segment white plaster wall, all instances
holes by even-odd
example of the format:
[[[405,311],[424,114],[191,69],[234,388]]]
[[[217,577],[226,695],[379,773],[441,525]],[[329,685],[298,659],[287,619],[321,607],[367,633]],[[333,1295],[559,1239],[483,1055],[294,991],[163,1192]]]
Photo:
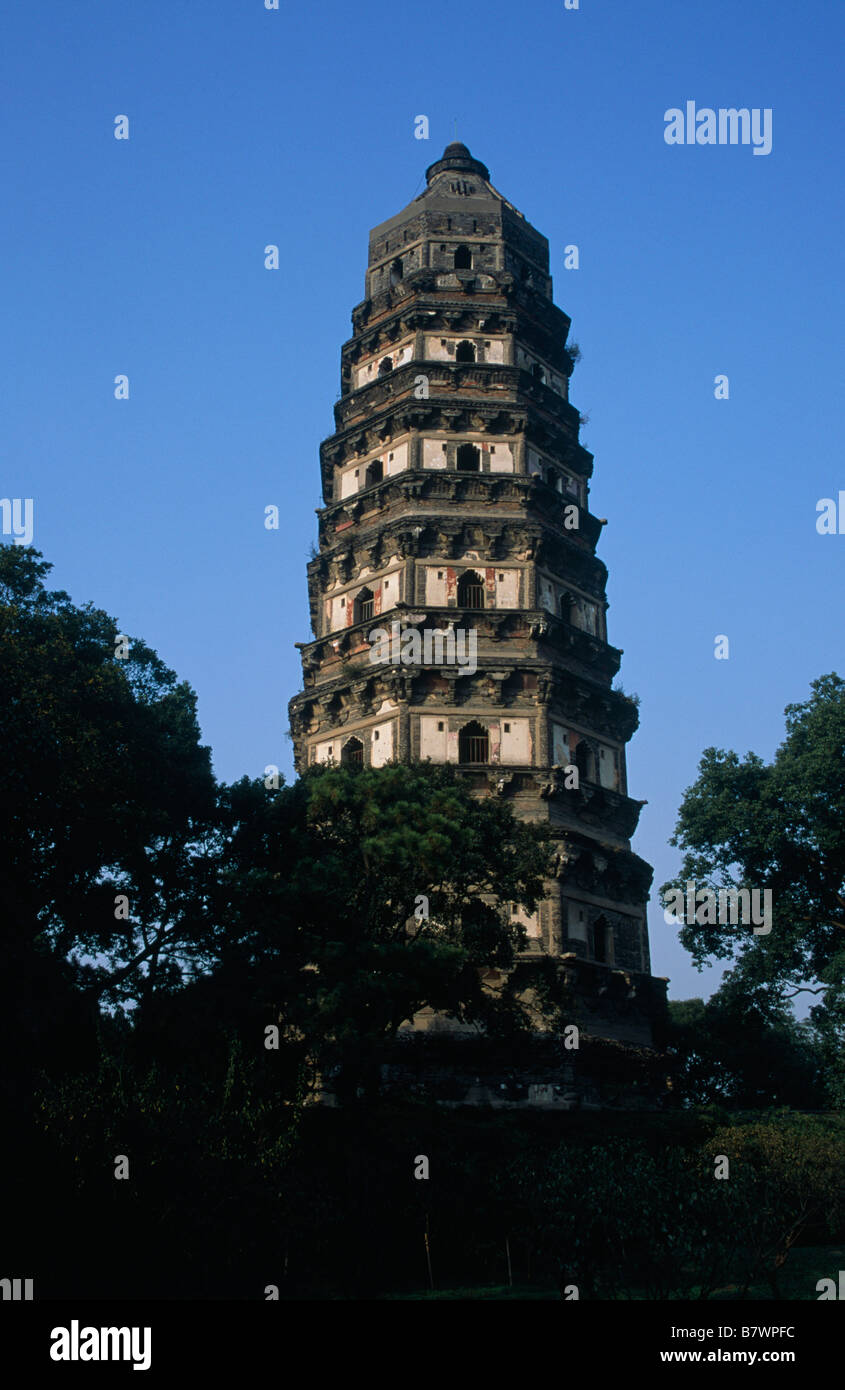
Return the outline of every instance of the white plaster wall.
[[[448,755],[448,740],[447,719],[438,719],[432,716],[420,716],[420,754],[421,760],[429,759],[433,762],[442,763],[447,761]],[[455,744],[455,756],[450,761],[457,761],[457,744]],[[442,723],[442,729],[437,728]]]
[[[356,465],[345,469],[341,475],[340,486],[340,495],[342,499],[355,494],[359,489],[360,479],[363,475],[360,470],[360,465]]]
[[[473,334],[460,336],[451,336],[444,339],[439,335],[427,335],[425,339],[425,356],[428,361],[454,361],[458,344],[463,341],[472,341],[476,348],[476,359],[499,364],[503,363],[505,355],[504,350],[505,344],[503,338],[486,339]]]
[[[372,590],[374,601],[374,617],[386,609],[395,606],[400,594],[400,578],[398,572],[386,576],[382,581],[364,572],[355,586],[342,594],[334,596],[330,601],[330,610],[328,620],[330,632],[352,625],[354,621],[354,605],[356,596],[361,589],[367,587]]]
[[[489,451],[483,447],[482,451],[483,455],[489,462],[490,472],[509,473],[514,473],[514,462],[513,453],[510,445],[501,441],[489,447]]]
[[[427,567],[425,577],[425,601],[430,604],[445,607],[447,603],[448,572],[446,566],[439,567]]]
[[[409,442],[405,440],[394,444],[382,451],[357,460],[341,473],[340,484],[340,495],[341,499],[355,494],[364,487],[368,466],[376,461],[382,462],[383,476],[392,476],[407,469],[409,457]]]
[[[500,761],[504,764],[529,764],[533,762],[532,751],[531,720],[523,718],[518,719],[503,719],[501,725]]]
[[[382,766],[393,758],[394,736],[394,724],[392,720],[373,727],[371,734],[371,765],[377,767]]]
[[[599,750],[599,781],[603,787],[614,789],[617,784],[618,778],[615,754],[613,749],[603,746]]]
[[[436,361],[442,361],[454,358],[456,345],[459,339],[447,339],[443,342],[439,336],[427,336],[425,340],[425,356],[427,360]]]
[[[444,469],[447,465],[447,456],[445,450],[445,441],[437,439],[423,439],[423,467],[427,468]]]
[[[399,601],[401,594],[400,574],[397,572],[386,575],[381,584],[382,599],[380,611],[383,612],[392,607]]]
[[[505,441],[499,440],[492,444],[487,440],[483,439],[459,440],[459,446],[465,443],[471,444],[479,452],[481,471],[500,472],[514,472],[513,452],[510,444]]]
[[[356,389],[378,378],[380,363],[387,357],[392,361],[394,370],[413,359],[413,339],[409,341],[394,348],[379,352],[377,356],[368,359],[356,368],[354,385]]]
[[[572,606],[572,620],[573,625],[595,636],[597,628],[597,613],[595,605],[579,597]]]
[[[495,593],[495,599],[496,607],[507,608],[518,606],[519,584],[520,575],[518,570],[512,569],[502,571],[496,570]]]
[[[552,745],[552,764],[566,766],[570,765],[570,755],[568,730],[559,724],[551,723]]]
[[[346,605],[348,600],[346,595],[340,595],[332,598],[329,602],[330,609],[329,620],[329,630],[333,631],[346,626]]]
[[[385,475],[392,476],[408,468],[409,445],[407,441],[395,445],[382,456]]]
[[[401,597],[402,583],[402,568],[397,556],[392,556],[387,564],[397,566],[382,572],[381,578],[364,566],[355,585],[343,591],[330,596],[324,600],[326,631],[335,631],[343,628],[351,621],[347,615],[358,591],[365,586],[372,589],[376,602],[375,609],[377,613],[393,607]]]
[[[489,720],[468,714],[461,723],[467,723],[474,719],[489,731],[489,763],[497,765],[504,763],[519,764],[531,764],[531,722],[528,718],[503,721]],[[457,763],[459,759],[459,728],[448,729],[449,719],[445,715],[441,717],[421,715],[420,720],[420,759],[428,758],[435,762],[448,762]],[[506,721],[510,726],[508,735],[502,733],[502,725]]]
[[[316,746],[316,763],[323,764],[331,761],[339,762],[341,745],[339,735],[334,738],[320,742]]]

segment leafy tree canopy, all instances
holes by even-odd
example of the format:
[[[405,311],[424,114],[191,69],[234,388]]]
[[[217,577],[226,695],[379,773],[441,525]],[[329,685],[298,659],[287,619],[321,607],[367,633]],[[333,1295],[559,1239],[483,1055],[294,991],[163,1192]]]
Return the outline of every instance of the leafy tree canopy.
[[[823,1085],[823,1058],[811,1030],[793,1018],[788,1008],[757,997],[748,998],[735,982],[729,982],[709,1000],[670,1001],[667,1052],[673,1063],[672,1094],[678,1102],[694,1105],[719,1105],[747,1109],[783,1106],[822,1108],[827,1103]]]
[[[661,892],[683,891],[688,881],[717,893],[720,888],[743,887],[771,892],[772,923],[770,932],[754,934],[751,927],[683,921],[679,937],[699,966],[712,959],[733,961],[730,979],[747,995],[783,1002],[805,992],[817,996],[810,1016],[833,1064],[845,1037],[845,682],[835,672],[813,681],[809,700],[786,707],[786,737],[769,765],[752,752],[744,756],[711,747],[703,752],[697,780],[684,794],[672,843],[685,851],[678,877],[663,885]]]
[[[280,1010],[291,1036],[307,1038],[326,1059],[354,1064],[371,1055],[420,1009],[427,1007],[491,1027],[522,1012],[515,994],[495,997],[482,988],[481,973],[490,966],[511,967],[525,935],[511,919],[511,901],[533,909],[542,894],[548,852],[541,829],[515,820],[508,804],[493,796],[478,800],[450,767],[391,765],[380,769],[314,768],[292,786],[269,795],[260,782],[241,781],[227,792],[229,829],[223,863],[225,903],[218,917],[224,924],[220,967],[227,989]]]
[[[89,604],[75,606],[66,592],[47,590],[44,580],[51,567],[32,547],[0,546],[0,735],[5,753],[0,798],[0,874],[3,886],[6,977],[13,1004],[34,1016],[45,1011],[38,980],[59,970],[94,997],[114,1002],[134,998],[157,979],[180,980],[179,953],[202,919],[203,895],[195,847],[211,830],[216,793],[208,749],[200,745],[194,693],[143,642],[131,638],[124,657],[117,621]],[[124,917],[115,900],[125,896]]]

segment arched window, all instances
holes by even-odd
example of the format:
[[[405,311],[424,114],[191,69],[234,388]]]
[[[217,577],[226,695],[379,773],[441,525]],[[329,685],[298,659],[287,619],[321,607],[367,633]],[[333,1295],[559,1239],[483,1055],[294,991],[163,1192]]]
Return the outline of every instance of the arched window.
[[[546,479],[547,485],[551,488],[556,488],[558,476],[556,472],[552,467],[547,470]]]
[[[542,367],[539,363],[534,363],[531,369],[532,376],[541,383],[545,383],[545,373]]]
[[[580,739],[575,752],[575,763],[579,772],[579,780],[594,781],[594,758],[591,750],[585,739]]]
[[[475,720],[462,727],[459,733],[459,763],[489,763],[489,732]]]
[[[560,596],[558,603],[560,618],[567,623],[571,623],[572,596],[568,592]]]
[[[385,376],[393,371],[393,363],[391,357],[385,357],[380,362],[378,370],[379,376]]]
[[[393,287],[402,280],[404,271],[401,257],[397,257],[392,263],[390,269],[390,286]]]
[[[472,254],[470,248],[465,245],[461,245],[456,250],[454,254],[454,269],[472,269]]]
[[[357,737],[351,737],[343,747],[341,757],[341,763],[345,766],[363,766],[363,743]]]
[[[372,619],[374,612],[374,594],[369,588],[363,588],[355,598],[353,608],[354,623],[361,623]]]
[[[456,464],[458,471],[471,471],[476,472],[480,470],[480,461],[479,450],[471,444],[463,444],[458,447],[457,452]]]
[[[457,346],[455,358],[456,362],[474,362],[476,359],[476,351],[475,344],[469,340],[463,340]]]
[[[597,961],[603,963],[609,963],[612,949],[612,934],[609,925],[604,917],[600,916],[595,921],[592,928],[593,944],[593,958]]]
[[[473,570],[468,570],[461,575],[457,587],[457,601],[458,607],[473,609],[484,609],[485,590],[484,584],[480,576]]]
[[[383,465],[381,460],[376,460],[367,466],[365,477],[365,487],[369,487],[383,480]]]

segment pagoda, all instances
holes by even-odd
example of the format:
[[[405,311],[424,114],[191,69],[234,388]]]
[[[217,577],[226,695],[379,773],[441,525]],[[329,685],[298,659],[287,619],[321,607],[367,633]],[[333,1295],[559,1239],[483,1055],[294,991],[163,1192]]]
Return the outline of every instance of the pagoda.
[[[593,456],[579,441],[580,416],[568,397],[577,349],[567,345],[571,319],[553,303],[548,242],[491,183],[488,168],[461,143],[452,143],[428,169],[426,190],[370,234],[364,300],[352,310],[352,335],[341,349],[341,394],[334,408],[335,430],[320,449],[322,492],[318,551],[307,567],[313,639],[300,645],[304,689],[289,704],[297,770],[316,762],[367,765],[431,760],[459,765],[476,794],[508,798],[517,817],[548,822],[556,839],[555,874],[536,913],[512,906],[528,938],[523,960],[553,958],[577,1025],[587,1036],[650,1049],[666,986],[650,974],[646,906],[653,871],[630,847],[643,803],[628,796],[625,749],[639,722],[636,702],[613,685],[622,655],[607,639],[606,567],[595,552],[604,523],[589,510]],[[552,1104],[572,1095],[577,1068],[568,1065],[563,1083],[534,1082],[532,1097]],[[417,1017],[416,1030],[449,1026],[434,1017]]]

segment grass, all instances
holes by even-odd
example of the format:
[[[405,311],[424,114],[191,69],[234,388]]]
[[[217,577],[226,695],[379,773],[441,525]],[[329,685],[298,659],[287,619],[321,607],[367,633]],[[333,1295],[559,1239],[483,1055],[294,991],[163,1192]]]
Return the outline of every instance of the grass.
[[[778,1275],[777,1284],[783,1301],[817,1301],[819,1297],[816,1286],[822,1277],[837,1280],[839,1268],[845,1268],[845,1247],[813,1246],[793,1249]],[[426,1301],[560,1301],[560,1291],[553,1286],[516,1284],[512,1287],[501,1285],[457,1287],[443,1290],[422,1290],[410,1293],[395,1293],[382,1295],[383,1300]],[[777,1301],[769,1284],[765,1282],[751,1285],[746,1301]],[[711,1296],[710,1301],[739,1301],[740,1282],[723,1286]],[[627,1297],[632,1301],[647,1301],[647,1296],[642,1290],[631,1288]],[[697,1289],[693,1288],[690,1297],[696,1299]]]

